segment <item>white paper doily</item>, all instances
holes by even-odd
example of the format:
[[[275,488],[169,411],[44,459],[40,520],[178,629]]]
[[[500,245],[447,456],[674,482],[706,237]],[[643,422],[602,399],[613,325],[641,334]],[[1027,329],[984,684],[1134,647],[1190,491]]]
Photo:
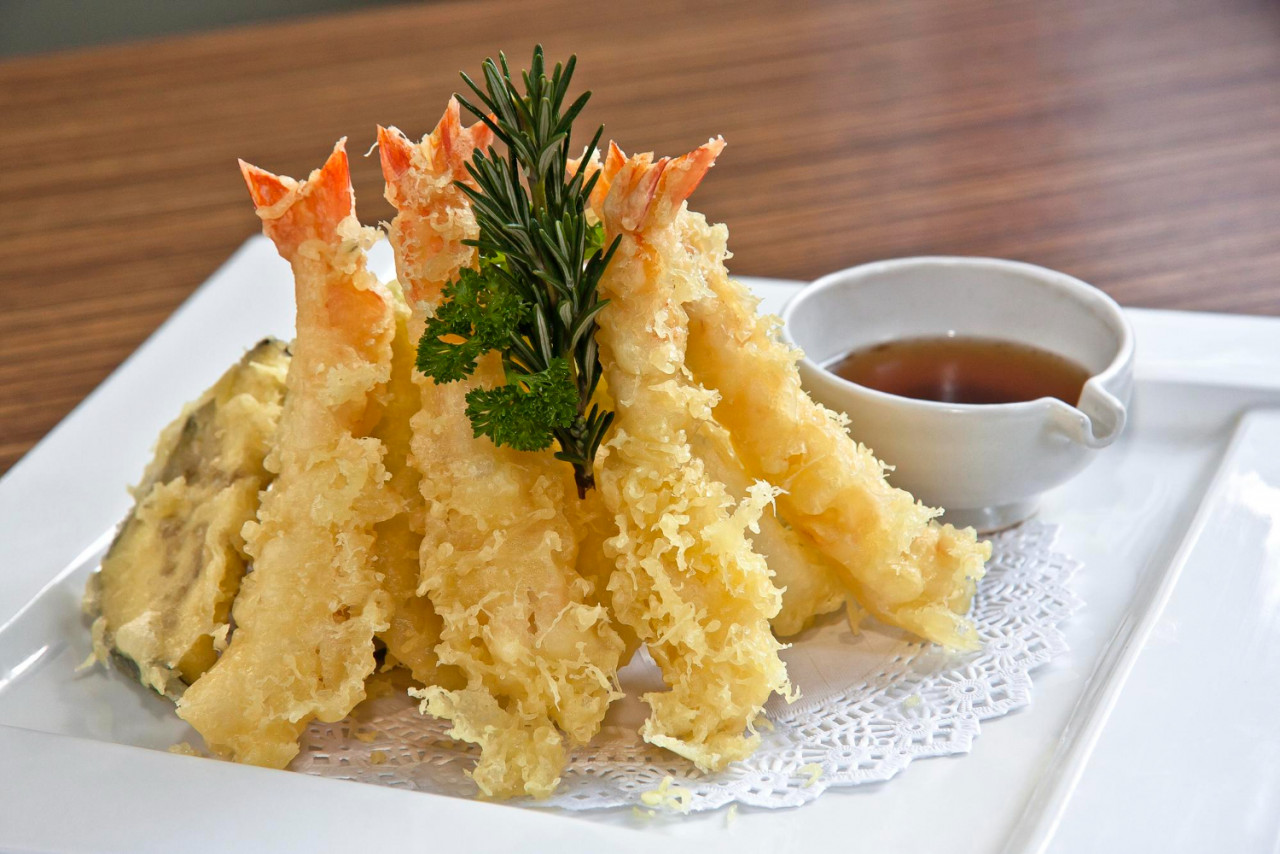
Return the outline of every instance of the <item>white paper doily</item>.
[[[621,673],[628,697],[613,706],[602,730],[590,746],[574,751],[556,794],[538,804],[575,810],[642,805],[641,794],[658,789],[666,776],[691,793],[691,810],[713,809],[733,802],[760,807],[792,807],[813,800],[827,788],[888,780],[916,758],[967,753],[982,721],[1006,714],[1030,703],[1030,671],[1067,649],[1058,625],[1082,604],[1066,587],[1079,564],[1053,549],[1057,526],[1032,521],[993,537],[993,555],[971,611],[984,646],[977,653],[953,654],[880,624],[867,625],[857,636],[836,616],[795,638],[783,655],[801,698],[790,706],[776,696],[765,709],[773,730],[762,730],[762,744],[753,756],[715,774],[701,774],[687,761],[643,743],[635,732],[648,711],[639,694],[662,686],[656,667],[642,655]],[[357,715],[336,724],[313,724],[303,736],[301,752],[290,768],[306,773],[458,796],[473,796],[477,790],[465,773],[474,763],[476,751],[445,736],[449,724],[419,715],[416,703],[398,692],[363,704]]]

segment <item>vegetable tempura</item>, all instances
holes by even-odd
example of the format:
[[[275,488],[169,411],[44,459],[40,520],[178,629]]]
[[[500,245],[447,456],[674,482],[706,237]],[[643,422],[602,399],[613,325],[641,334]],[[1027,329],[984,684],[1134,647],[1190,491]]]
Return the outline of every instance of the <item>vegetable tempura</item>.
[[[263,464],[279,418],[289,356],[283,343],[270,338],[259,343],[161,433],[154,458],[134,493],[138,501],[105,556],[99,573],[91,576],[85,607],[94,617],[95,652],[100,658],[109,650],[133,662],[142,683],[175,699],[213,664],[227,641],[231,608],[246,565],[241,528],[256,518],[260,493],[273,477]]]

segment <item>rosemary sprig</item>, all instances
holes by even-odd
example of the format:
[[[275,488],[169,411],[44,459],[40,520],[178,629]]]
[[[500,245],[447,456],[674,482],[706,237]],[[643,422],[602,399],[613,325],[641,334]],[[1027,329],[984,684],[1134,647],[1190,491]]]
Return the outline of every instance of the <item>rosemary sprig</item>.
[[[585,205],[598,176],[568,175],[571,127],[591,95],[587,91],[565,106],[576,57],[546,73],[543,48],[536,46],[529,71],[521,73],[522,90],[513,79],[505,55],[483,61],[483,88],[464,73],[461,77],[479,101],[479,107],[459,95],[460,103],[490,127],[507,149],[505,158],[492,149],[475,152],[467,168],[476,185],[457,184],[470,198],[479,227],[479,271],[466,270],[445,291],[446,302],[429,322],[419,345],[418,368],[441,383],[469,376],[479,355],[494,349],[501,351],[507,386],[469,391],[467,412],[475,434],[524,450],[542,450],[558,442],[556,457],[573,465],[580,496],[594,486],[593,459],[614,415],[591,402],[602,374],[594,335],[597,315],[606,303],[598,298],[597,285],[618,244],[603,247],[603,229],[587,222]],[[598,127],[582,161],[589,161],[603,133]]]

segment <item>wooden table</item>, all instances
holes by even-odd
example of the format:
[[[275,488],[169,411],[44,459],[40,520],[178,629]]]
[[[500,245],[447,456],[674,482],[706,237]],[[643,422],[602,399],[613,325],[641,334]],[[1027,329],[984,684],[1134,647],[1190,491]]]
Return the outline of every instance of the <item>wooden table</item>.
[[[301,175],[320,163],[337,136],[348,135],[355,154],[372,144],[375,123],[396,124],[415,137],[432,127],[462,68],[474,73],[483,57],[502,47],[523,63],[536,40],[555,58],[578,52],[581,83],[597,92],[585,116],[629,149],[679,153],[720,132],[730,144],[693,205],[730,225],[737,272],[803,279],[870,259],[929,253],[981,254],[1028,260],[1074,273],[1131,305],[1279,314],[1280,293],[1280,9],[1265,0],[1092,0],[1052,3],[1030,0],[869,0],[865,2],[638,4],[625,13],[559,0],[442,2],[0,63],[0,471],[6,469],[111,371],[258,226],[234,163],[238,156],[285,174]],[[357,196],[366,222],[388,217],[375,157],[354,162]]]

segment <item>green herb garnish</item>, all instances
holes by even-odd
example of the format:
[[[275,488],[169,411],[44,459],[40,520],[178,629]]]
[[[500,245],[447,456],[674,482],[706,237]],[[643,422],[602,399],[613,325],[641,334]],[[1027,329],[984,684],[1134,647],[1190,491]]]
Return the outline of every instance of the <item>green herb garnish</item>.
[[[444,302],[429,321],[418,348],[417,368],[440,383],[460,380],[474,372],[477,358],[493,349],[501,352],[508,385],[492,389],[474,389],[466,397],[474,434],[522,450],[543,450],[558,442],[556,457],[572,464],[580,496],[594,486],[593,459],[614,415],[590,402],[602,375],[595,338],[596,317],[606,303],[598,298],[597,285],[617,246],[617,240],[604,249],[602,227],[588,224],[585,206],[598,175],[567,177],[572,124],[589,99],[590,91],[564,106],[576,56],[546,76],[542,46],[534,49],[530,70],[522,75],[523,93],[512,79],[505,55],[483,62],[484,88],[464,73],[462,77],[482,106],[478,107],[459,96],[460,103],[490,127],[507,148],[507,156],[476,150],[467,168],[477,187],[457,184],[471,198],[479,229],[479,270],[465,270],[444,289]],[[596,149],[604,129],[598,128],[583,157],[584,164]]]

